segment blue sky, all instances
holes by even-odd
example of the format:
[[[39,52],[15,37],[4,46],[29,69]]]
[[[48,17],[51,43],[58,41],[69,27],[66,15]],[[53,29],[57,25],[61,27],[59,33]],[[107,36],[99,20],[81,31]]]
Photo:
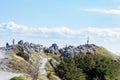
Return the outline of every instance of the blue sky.
[[[90,36],[90,42],[105,47],[111,51],[117,54],[120,54],[120,49],[119,51],[120,43],[120,15],[120,0],[0,0],[0,38],[1,36],[0,42],[0,46],[2,46],[7,42],[11,43],[11,42],[13,38],[17,41],[21,40],[22,39],[26,41],[43,44],[43,45],[48,46],[52,44],[53,43],[58,43],[58,45],[63,46],[67,44],[75,45],[85,44],[87,36]]]

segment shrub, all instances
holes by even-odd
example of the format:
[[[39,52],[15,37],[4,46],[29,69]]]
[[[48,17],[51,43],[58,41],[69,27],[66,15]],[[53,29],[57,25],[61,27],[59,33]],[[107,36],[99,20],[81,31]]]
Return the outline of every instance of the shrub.
[[[16,77],[14,77],[9,80],[26,80],[24,77],[20,76]]]
[[[49,78],[53,76],[53,73],[51,72],[47,74],[48,79]]]
[[[23,60],[29,61],[29,55],[21,51],[17,53],[16,54],[16,55],[21,57],[25,59]]]

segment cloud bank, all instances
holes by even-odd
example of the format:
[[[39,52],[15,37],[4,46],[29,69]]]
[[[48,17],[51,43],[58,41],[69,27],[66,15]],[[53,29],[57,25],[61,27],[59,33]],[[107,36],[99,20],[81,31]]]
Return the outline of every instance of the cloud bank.
[[[87,8],[89,9],[85,9],[85,11],[94,12],[102,13],[109,14],[120,15],[120,9],[104,9],[92,8]]]
[[[33,35],[38,35],[34,33],[40,33],[46,35],[50,36],[49,35],[53,36],[51,35],[57,35],[55,36],[59,35],[68,37],[72,36],[71,37],[82,35],[87,36],[91,35],[90,36],[98,35],[96,36],[103,36],[113,38],[120,38],[120,29],[119,27],[107,28],[91,27],[83,29],[84,28],[76,29],[71,29],[67,27],[56,27],[52,28],[46,27],[30,27],[23,25],[16,24],[15,22],[11,21],[12,22],[5,23],[1,23],[0,26],[0,31],[5,32],[9,32],[13,33],[13,32],[17,34],[18,33],[22,33],[20,34],[25,33],[27,33],[23,35],[26,35],[28,33],[29,33]]]

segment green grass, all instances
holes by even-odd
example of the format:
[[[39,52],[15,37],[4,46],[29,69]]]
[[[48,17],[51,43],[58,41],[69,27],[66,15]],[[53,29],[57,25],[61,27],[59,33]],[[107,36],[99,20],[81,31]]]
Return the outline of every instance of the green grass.
[[[54,54],[48,54],[48,56],[53,58],[54,59],[59,62],[60,60],[59,56]]]
[[[12,78],[9,80],[27,80],[23,77],[21,76],[16,77],[18,76]]]
[[[119,57],[115,54],[109,51],[103,47],[97,47],[96,49],[95,47],[96,53],[96,54],[103,55],[101,56],[107,57],[113,59],[118,59]]]
[[[45,66],[45,67],[48,73],[49,72],[54,72],[54,69],[48,61]]]
[[[49,53],[47,54],[43,52],[39,54],[41,55],[41,56],[45,58],[52,58],[59,62],[60,60],[59,56],[54,54]]]
[[[16,55],[22,57],[24,60],[29,61],[29,55],[21,51],[20,50],[17,54],[16,52]]]

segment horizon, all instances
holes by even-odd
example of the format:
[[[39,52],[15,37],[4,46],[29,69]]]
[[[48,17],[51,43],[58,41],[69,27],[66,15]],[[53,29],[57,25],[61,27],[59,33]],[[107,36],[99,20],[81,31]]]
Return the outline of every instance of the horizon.
[[[0,38],[1,36],[0,42],[0,46],[5,46],[6,42],[10,43],[11,45],[13,38],[17,43],[20,39],[21,40],[27,41],[33,43],[41,44],[44,46],[49,46],[53,43],[57,43],[60,46],[70,45],[77,46],[81,44],[85,44],[89,35],[90,39],[90,44],[95,44],[99,46],[102,46],[106,48],[114,53],[118,55],[120,55],[120,49],[119,51],[120,44],[119,39],[120,41],[120,23],[119,25],[120,17],[120,0],[97,0],[99,1],[91,0],[92,1],[84,0],[75,0],[77,1],[70,0],[66,0],[66,1],[62,0],[58,1],[54,0],[44,0],[46,1],[40,0],[16,0],[18,1],[12,0],[6,0],[8,1],[1,0],[0,3],[0,11],[1,9],[0,18]]]

